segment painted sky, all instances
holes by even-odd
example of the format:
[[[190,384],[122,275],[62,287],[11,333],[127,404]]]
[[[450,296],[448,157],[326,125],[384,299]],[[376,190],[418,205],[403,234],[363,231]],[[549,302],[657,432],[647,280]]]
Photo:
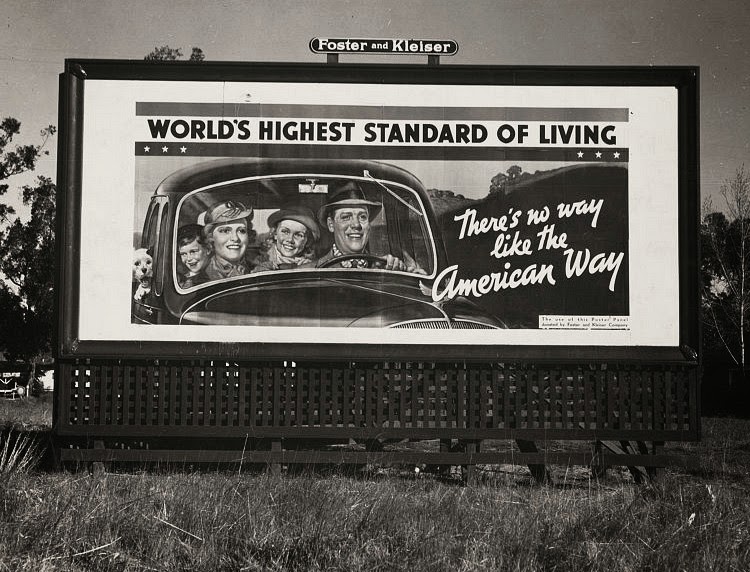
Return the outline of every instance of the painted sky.
[[[308,41],[317,36],[447,38],[455,39],[461,48],[456,56],[444,58],[442,63],[500,65],[700,65],[701,194],[716,195],[722,182],[745,162],[750,168],[750,116],[748,109],[750,78],[750,11],[746,0],[520,0],[460,1],[432,0],[248,0],[242,1],[146,0],[4,0],[0,16],[0,116],[16,116],[22,123],[22,141],[31,143],[42,126],[57,123],[58,74],[63,70],[64,58],[140,59],[155,47],[167,44],[189,54],[191,46],[201,46],[208,60],[323,62],[325,57],[309,52]],[[424,63],[426,58],[342,55],[341,62],[390,61]],[[42,161],[38,172],[55,177],[56,153],[52,147],[50,156]]]

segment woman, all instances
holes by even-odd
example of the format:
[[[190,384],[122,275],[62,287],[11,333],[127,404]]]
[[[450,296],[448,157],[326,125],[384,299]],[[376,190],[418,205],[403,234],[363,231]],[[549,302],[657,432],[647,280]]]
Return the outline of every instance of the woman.
[[[300,206],[294,206],[283,208],[270,215],[267,222],[270,229],[270,244],[254,271],[280,270],[312,267],[316,266],[315,245],[320,238],[320,230],[313,213],[310,209]]]
[[[210,280],[223,279],[247,274],[252,268],[246,260],[246,254],[249,242],[254,234],[251,221],[253,213],[252,209],[237,201],[226,201],[213,206],[205,213],[205,224],[203,232],[208,244],[212,247],[213,254],[205,267],[205,272]]]

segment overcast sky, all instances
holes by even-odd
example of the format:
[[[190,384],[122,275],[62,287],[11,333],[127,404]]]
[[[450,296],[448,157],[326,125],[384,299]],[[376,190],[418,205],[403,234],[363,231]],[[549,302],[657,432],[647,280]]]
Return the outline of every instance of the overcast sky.
[[[317,36],[456,39],[460,48],[458,55],[443,59],[443,63],[514,65],[697,65],[701,67],[701,194],[716,194],[720,186],[745,161],[750,168],[748,96],[750,81],[750,9],[746,0],[516,0],[463,1],[429,0],[248,0],[242,1],[146,0],[2,0],[0,46],[0,116],[14,116],[22,122],[22,142],[33,142],[40,128],[57,122],[58,73],[62,72],[65,58],[141,59],[156,46],[167,44],[188,54],[192,46],[202,47],[207,60],[321,62],[325,57],[309,52],[308,41]],[[39,172],[55,177],[55,148],[40,165]],[[341,62],[389,61],[378,57],[349,56],[342,56]],[[422,63],[426,59],[402,55],[397,61]]]

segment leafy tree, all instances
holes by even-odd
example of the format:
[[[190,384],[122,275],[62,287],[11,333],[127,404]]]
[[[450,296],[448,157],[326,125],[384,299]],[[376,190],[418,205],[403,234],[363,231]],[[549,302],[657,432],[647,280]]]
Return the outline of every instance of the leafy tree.
[[[725,180],[720,191],[724,204],[724,212],[716,212],[710,199],[705,202],[701,228],[702,250],[702,305],[704,325],[704,346],[708,352],[719,350],[725,352],[735,364],[745,370],[747,361],[747,343],[750,323],[750,175],[743,166],[736,171],[733,178]]]
[[[522,168],[517,165],[513,165],[508,168],[506,172],[508,178],[511,183],[515,182],[520,176],[522,172]]]
[[[506,171],[505,173],[499,173],[492,178],[489,190],[489,194],[506,194],[510,191],[510,187],[518,182],[521,176],[522,171],[522,167],[515,165],[511,165]]]
[[[163,46],[157,47],[143,58],[147,61],[175,61],[181,59],[183,55],[181,48],[171,48],[167,45]],[[193,47],[188,61],[199,62],[204,61],[205,56],[201,48]]]
[[[192,47],[191,54],[189,58],[189,61],[197,61],[195,62],[203,61],[205,60],[205,56],[201,48],[196,47]]]
[[[10,185],[4,182],[9,178],[33,170],[41,154],[48,155],[48,151],[43,149],[48,140],[57,130],[51,125],[41,131],[42,142],[37,145],[18,145],[10,150],[6,150],[11,144],[14,137],[20,133],[20,122],[14,118],[6,117],[0,123],[0,196],[6,195]],[[12,206],[0,203],[0,223],[10,223],[9,217],[15,215],[15,211]]]
[[[18,218],[13,207],[5,203],[0,203],[0,216],[2,223],[0,234],[0,270],[3,279],[0,283],[0,349],[7,359],[29,361],[34,375],[37,360],[50,352],[53,323],[53,276],[55,269],[54,221],[56,187],[50,178],[39,176],[34,184],[21,187],[23,204],[30,207],[30,219],[25,222]],[[10,177],[34,170],[39,158],[49,152],[43,148],[56,131],[51,125],[41,131],[42,142],[34,144],[12,146],[13,138],[20,133],[20,122],[13,118],[5,118],[0,125],[0,197],[10,190],[7,181]]]
[[[508,179],[507,175],[503,173],[499,173],[492,178],[489,190],[489,194],[505,194],[507,189]]]

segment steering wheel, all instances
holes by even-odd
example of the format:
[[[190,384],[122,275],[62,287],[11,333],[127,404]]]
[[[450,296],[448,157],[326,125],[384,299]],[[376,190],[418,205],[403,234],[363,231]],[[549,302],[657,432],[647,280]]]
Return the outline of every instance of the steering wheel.
[[[326,268],[348,260],[355,260],[353,259],[365,260],[373,264],[374,268],[384,268],[387,261],[385,258],[367,253],[360,253],[358,254],[347,254],[335,257],[324,262],[318,265],[319,268]]]

